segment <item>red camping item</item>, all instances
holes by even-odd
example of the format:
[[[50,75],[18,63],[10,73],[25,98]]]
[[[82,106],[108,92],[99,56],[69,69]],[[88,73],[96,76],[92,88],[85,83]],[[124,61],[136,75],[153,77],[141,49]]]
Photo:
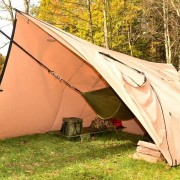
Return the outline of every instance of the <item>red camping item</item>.
[[[110,120],[111,121],[117,130],[119,128],[122,127],[122,123],[121,120],[114,119],[110,119]]]

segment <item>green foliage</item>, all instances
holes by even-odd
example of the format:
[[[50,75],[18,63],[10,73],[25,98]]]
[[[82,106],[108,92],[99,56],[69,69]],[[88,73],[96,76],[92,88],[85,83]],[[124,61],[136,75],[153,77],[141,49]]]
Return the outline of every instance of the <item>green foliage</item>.
[[[1,74],[1,73],[3,66],[5,58],[4,55],[3,57],[1,53],[0,56],[0,76]]]
[[[147,0],[143,1],[139,0],[106,0],[107,14],[106,24],[107,24],[108,45],[111,49],[150,61],[162,62],[166,62],[165,44],[164,35],[164,27],[162,3],[160,0],[156,1],[151,1]],[[54,25],[79,37],[89,41],[93,40],[96,45],[104,46],[105,42],[104,17],[103,14],[105,5],[104,4],[105,1],[99,0],[73,0],[69,1],[65,0],[42,0],[40,6],[35,9],[37,17]],[[169,18],[172,18],[169,22],[170,36],[173,59],[174,64],[178,64],[179,50],[179,32],[178,28],[179,18],[175,16],[176,12],[171,7],[169,11]],[[90,2],[90,7],[88,6],[88,2]]]
[[[83,0],[82,2],[75,0],[69,2],[63,1],[42,0],[39,8],[37,17],[41,19],[57,26],[75,35],[87,40],[90,40],[89,23],[89,14],[88,10],[87,5]],[[124,6],[124,1],[113,0],[108,2],[108,14],[107,21],[108,27],[109,45],[112,49],[128,53],[127,36],[126,37],[129,27],[129,25],[133,24],[138,15],[141,10],[141,8],[134,5],[134,2],[127,1],[126,10]],[[91,8],[93,27],[93,32],[96,45],[104,46],[104,31],[103,26],[104,22],[103,15],[103,4],[101,0],[95,0],[91,2]]]
[[[4,64],[5,57],[1,54],[0,55],[0,67],[3,63]]]

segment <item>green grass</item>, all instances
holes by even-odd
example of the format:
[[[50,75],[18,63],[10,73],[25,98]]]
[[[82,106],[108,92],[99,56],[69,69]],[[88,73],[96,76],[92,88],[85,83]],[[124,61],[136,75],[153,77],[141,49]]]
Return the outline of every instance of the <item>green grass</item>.
[[[128,134],[121,132],[116,133],[112,132],[100,136],[96,136],[89,141],[83,142],[66,140],[62,137],[58,136],[54,133],[50,133],[39,135],[28,136],[0,141],[0,180],[30,179],[35,180],[54,179],[81,180],[89,180],[104,179],[117,180],[121,179],[128,180],[170,180],[180,179],[180,167],[171,168],[165,163],[159,163],[153,164],[138,160],[132,160],[131,155],[136,151],[136,145],[139,139],[143,137]]]

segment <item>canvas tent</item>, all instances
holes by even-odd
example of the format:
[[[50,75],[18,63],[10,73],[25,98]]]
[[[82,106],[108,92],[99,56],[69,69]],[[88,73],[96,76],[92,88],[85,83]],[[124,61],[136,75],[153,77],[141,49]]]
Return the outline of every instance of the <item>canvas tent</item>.
[[[96,114],[83,97],[82,94],[77,92],[75,88],[84,93],[105,88],[110,86],[119,97],[136,117],[144,128],[152,138],[166,159],[170,166],[174,166],[180,164],[180,145],[178,136],[180,125],[180,99],[179,94],[180,90],[179,77],[177,72],[173,66],[169,64],[161,64],[148,62],[123,54],[102,48],[69,34],[46,23],[20,12],[16,12],[16,19],[10,45],[9,52],[1,80],[1,87],[4,91],[0,93],[0,138],[5,138],[19,136],[27,134],[42,133],[60,129],[63,117],[82,117],[85,126],[89,125],[92,120],[96,117]],[[131,132],[141,133],[142,131],[133,120],[123,122]],[[59,83],[61,77],[65,82]],[[47,73],[47,66],[51,71]]]

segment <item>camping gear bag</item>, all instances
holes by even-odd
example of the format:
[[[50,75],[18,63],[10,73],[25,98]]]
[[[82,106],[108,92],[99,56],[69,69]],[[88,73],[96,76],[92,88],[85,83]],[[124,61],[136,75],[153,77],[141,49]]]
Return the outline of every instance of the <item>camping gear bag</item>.
[[[117,119],[110,119],[110,120],[113,124],[116,129],[118,129],[124,126],[122,126],[122,121]]]
[[[106,131],[114,129],[114,127],[113,123],[109,120],[104,120],[97,117],[96,116],[95,120],[92,121],[90,125],[90,128],[94,131]]]
[[[61,135],[69,136],[73,136],[80,135],[82,131],[82,124],[83,120],[81,118],[73,117],[69,117],[67,118],[63,118],[63,121],[62,126],[60,132],[63,134]]]

